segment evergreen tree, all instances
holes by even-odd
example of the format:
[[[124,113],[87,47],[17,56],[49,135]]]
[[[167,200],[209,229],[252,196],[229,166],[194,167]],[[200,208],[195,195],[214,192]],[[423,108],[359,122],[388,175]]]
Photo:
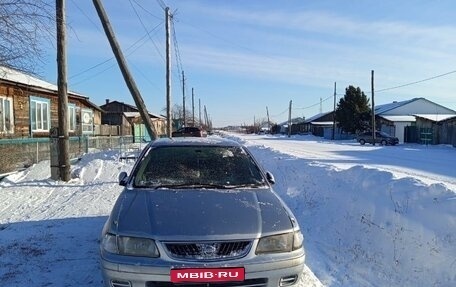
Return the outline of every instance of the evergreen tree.
[[[345,94],[343,98],[341,98],[337,106],[336,113],[336,121],[338,121],[340,127],[343,131],[351,133],[356,133],[368,129],[370,125],[370,120],[371,110],[369,100],[359,87],[356,88],[352,86],[350,86],[345,90]]]

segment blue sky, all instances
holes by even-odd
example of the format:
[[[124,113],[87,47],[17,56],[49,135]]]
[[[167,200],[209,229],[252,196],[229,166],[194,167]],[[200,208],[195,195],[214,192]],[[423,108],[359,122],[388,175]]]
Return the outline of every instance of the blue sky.
[[[161,2],[170,7],[174,15],[174,26],[180,61],[177,61],[174,42],[172,57],[172,102],[182,105],[182,89],[179,71],[183,68],[186,78],[186,107],[191,109],[191,88],[195,91],[196,115],[198,115],[198,100],[205,106],[215,126],[252,124],[254,120],[266,119],[266,106],[272,122],[286,121],[289,101],[293,101],[292,117],[310,117],[318,113],[332,110],[334,85],[337,81],[337,102],[348,85],[359,87],[370,97],[371,70],[375,71],[375,103],[382,104],[419,97],[424,97],[439,104],[456,110],[456,11],[456,1],[448,0],[436,1],[379,1],[357,0],[343,1],[265,0],[169,1],[135,0],[107,1],[103,3],[143,98],[150,112],[163,114],[166,106],[165,75],[165,36],[164,13]],[[95,104],[102,105],[108,99],[134,104],[116,63],[91,0],[67,0],[68,46],[68,86],[70,90],[87,95]],[[50,45],[47,61],[43,76],[46,81],[56,83],[55,45]],[[447,75],[400,88],[391,88],[446,74]]]

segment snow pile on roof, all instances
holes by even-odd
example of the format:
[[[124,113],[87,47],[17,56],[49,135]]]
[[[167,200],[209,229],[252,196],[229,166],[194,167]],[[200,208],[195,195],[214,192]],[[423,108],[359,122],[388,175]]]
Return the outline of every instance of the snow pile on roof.
[[[456,118],[456,114],[414,114],[414,116],[415,116],[426,119],[432,121],[437,122],[446,120],[452,118]]]
[[[9,68],[0,65],[0,79],[12,82],[17,83],[23,84],[28,86],[40,88],[52,91],[58,91],[57,85],[50,83],[19,71]],[[68,93],[79,96],[87,98],[87,97],[81,94],[70,91]]]
[[[6,80],[23,84],[31,86],[38,87],[51,90],[56,92],[59,88],[55,85],[45,81],[39,79],[16,70],[1,66],[0,67],[0,79]]]

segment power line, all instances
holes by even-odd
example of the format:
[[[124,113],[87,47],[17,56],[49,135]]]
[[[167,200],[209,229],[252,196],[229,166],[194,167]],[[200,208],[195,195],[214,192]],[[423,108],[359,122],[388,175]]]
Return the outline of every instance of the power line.
[[[377,93],[386,91],[400,88],[413,85],[424,82],[432,80],[438,78],[446,76],[451,74],[456,73],[456,69],[452,71],[448,72],[434,76],[424,79],[404,84],[388,88],[381,89],[379,90],[375,90],[374,92]],[[307,109],[312,108],[319,105],[324,102],[334,97],[333,96],[333,95],[326,98],[320,102],[317,103],[306,107],[302,107],[298,108],[298,107],[292,109]],[[372,92],[366,92],[366,94],[371,94]],[[337,94],[335,95],[339,95],[341,94]]]
[[[279,117],[279,116],[283,115],[283,114],[288,112],[289,110],[288,106],[285,110],[280,113],[275,115],[271,115],[271,118]]]
[[[73,75],[68,78],[70,79],[75,78],[81,75],[86,73],[87,72],[96,68],[113,60],[114,58],[112,57],[108,59],[87,69]]]
[[[300,109],[299,110],[307,109],[317,106],[326,101],[334,97],[334,95],[332,95],[315,104],[309,105],[311,106],[303,107],[296,107],[292,109],[294,110]]]
[[[167,6],[164,2],[163,0],[157,0],[158,5],[164,10],[165,10]]]
[[[132,2],[132,0],[129,0],[129,2],[139,21],[146,32],[150,40],[154,46],[158,54],[159,54],[163,61],[165,61],[164,57],[160,51],[160,50],[157,46],[155,42],[152,38],[149,32],[141,18],[139,14],[134,6]]]
[[[152,13],[148,10],[145,8],[139,3],[135,0],[132,1],[136,3],[135,4],[146,12],[150,15],[156,18],[157,19],[164,21],[165,20],[161,17],[159,17]],[[164,9],[163,6],[162,8]]]
[[[75,2],[77,1],[72,0],[71,1],[75,6],[89,21],[96,27],[98,31],[103,32],[100,28],[99,25],[96,24],[95,21],[90,18],[85,11]]]
[[[378,90],[374,91],[375,92],[381,92],[390,90],[404,87],[420,83],[432,80],[438,78],[446,76],[450,74],[456,73],[456,70],[454,70],[452,71],[438,75],[424,79],[417,81],[405,84],[392,87]]]
[[[138,68],[138,66],[137,66],[133,63],[131,63],[132,65],[139,74],[148,82],[155,88],[158,90],[162,91],[164,90],[155,83],[150,80],[150,77],[149,77]]]
[[[128,56],[141,47],[146,43],[145,38],[147,38],[148,34],[145,34],[144,36],[139,39],[127,48],[126,51],[131,51],[126,55]],[[88,72],[89,71],[94,69],[108,62],[112,61],[115,58],[113,57],[110,58],[104,61],[86,69],[73,75],[68,78],[72,79],[77,77]],[[163,23],[164,22],[162,22],[149,31],[149,33],[152,32],[160,27]],[[98,73],[95,74],[95,76],[115,66],[116,65],[111,65],[111,66]],[[91,78],[87,78],[85,80],[81,80],[75,84],[79,84]],[[144,42],[140,44],[139,44],[142,40]]]
[[[104,61],[89,68],[69,77],[69,79],[72,79],[77,77],[93,69],[111,61],[115,59],[112,57]],[[96,76],[116,66],[117,65],[113,64],[111,65],[105,69],[104,69],[93,75],[73,84],[73,85],[77,85],[81,83],[91,79]],[[127,51],[131,50],[127,55],[128,56],[129,56],[134,52],[145,44],[145,42],[138,46],[135,45],[138,43],[146,37],[142,37],[142,38],[126,49]],[[133,50],[130,49],[134,48]]]
[[[114,63],[112,64],[106,68],[93,75],[87,77],[75,83],[70,84],[73,86],[76,86],[80,84],[89,80],[91,80],[95,77],[114,67],[117,66]],[[111,60],[114,58],[109,59]],[[71,80],[71,77],[70,78]]]
[[[182,60],[181,59],[179,47],[176,34],[175,27],[174,18],[170,18],[172,19],[172,33],[174,45],[175,52],[176,58],[176,63],[179,75],[180,75],[183,70]]]

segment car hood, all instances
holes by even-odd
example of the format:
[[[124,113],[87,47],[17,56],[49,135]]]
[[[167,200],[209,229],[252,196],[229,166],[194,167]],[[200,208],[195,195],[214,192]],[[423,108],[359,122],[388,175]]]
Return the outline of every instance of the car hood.
[[[164,240],[187,240],[196,239],[201,240],[217,238],[230,239],[242,239],[255,238],[264,235],[290,231],[293,227],[292,221],[287,210],[273,191],[269,189],[227,190],[220,191],[216,190],[178,190],[161,189],[157,190],[126,190],[120,195],[111,215],[110,232],[126,235],[152,238]]]

